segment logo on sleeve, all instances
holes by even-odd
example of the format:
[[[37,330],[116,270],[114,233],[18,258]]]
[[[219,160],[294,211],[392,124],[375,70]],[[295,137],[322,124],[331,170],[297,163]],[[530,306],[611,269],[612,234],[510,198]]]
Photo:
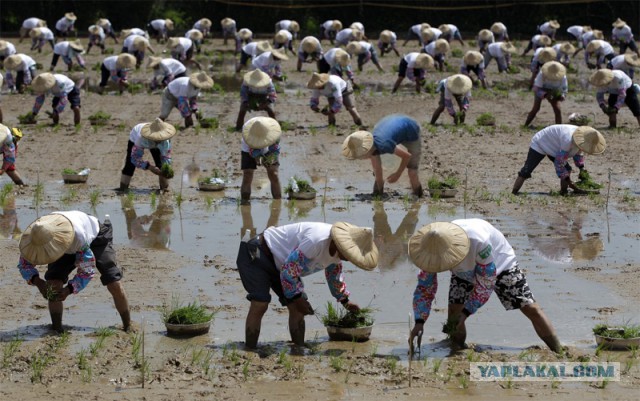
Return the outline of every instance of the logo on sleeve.
[[[491,254],[492,250],[492,248],[490,244],[483,249],[479,252],[479,256],[483,259],[487,259]]]

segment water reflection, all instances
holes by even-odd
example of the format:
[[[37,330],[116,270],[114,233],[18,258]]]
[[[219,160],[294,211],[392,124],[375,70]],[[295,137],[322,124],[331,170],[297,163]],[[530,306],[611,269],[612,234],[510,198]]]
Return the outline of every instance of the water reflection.
[[[149,215],[138,216],[135,209],[135,205],[132,199],[125,197],[121,197],[121,204],[126,220],[128,238],[133,246],[143,248],[166,250],[170,249],[171,231],[171,224],[173,213],[173,209],[170,196],[160,196],[157,208],[154,212]]]
[[[604,248],[604,244],[598,233],[588,233],[583,235],[581,231],[586,213],[582,211],[565,211],[539,216],[532,215],[528,227],[529,232],[528,236],[531,243],[539,255],[549,260],[567,263],[572,261],[589,260],[595,259]]]
[[[417,202],[411,205],[405,216],[397,228],[395,232],[392,232],[384,206],[384,202],[374,202],[374,214],[373,218],[375,242],[379,250],[379,267],[381,271],[391,270],[395,267],[406,262],[407,258],[407,244],[410,237],[415,231],[418,220],[418,213],[422,205]]]
[[[21,236],[22,232],[18,226],[18,222],[16,210],[15,205],[15,198],[11,197],[10,198],[6,198],[2,207],[3,212],[0,216],[0,239],[13,239],[18,240]]]
[[[186,166],[185,165],[182,178],[184,184],[196,186],[201,173],[201,167],[197,164],[195,159],[195,155],[194,155],[191,162]]]
[[[254,236],[258,233],[253,220],[251,204],[245,204],[240,206],[239,206],[242,218],[242,226],[240,231],[241,238],[248,229],[252,238]],[[271,203],[269,209],[269,217],[263,230],[269,227],[278,225],[282,206],[282,199],[274,199]]]

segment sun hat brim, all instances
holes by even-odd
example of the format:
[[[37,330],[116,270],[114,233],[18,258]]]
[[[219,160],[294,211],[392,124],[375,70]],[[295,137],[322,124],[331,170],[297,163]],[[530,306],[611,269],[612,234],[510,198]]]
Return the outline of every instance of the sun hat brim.
[[[116,60],[116,67],[120,69],[131,69],[135,67],[136,63],[136,59],[133,55],[125,53],[119,55]]]
[[[602,69],[593,73],[589,78],[589,83],[594,86],[599,87],[605,86],[612,82],[614,78],[614,75],[612,71],[607,69]]]
[[[464,55],[463,60],[466,65],[477,65],[481,63],[484,59],[481,53],[476,51],[466,51],[468,52]]]
[[[329,74],[324,73],[322,74],[314,73],[310,79],[307,84],[307,88],[310,89],[321,89],[329,80]]]
[[[453,269],[465,259],[470,249],[470,241],[465,231],[459,226],[455,224],[447,222],[434,222],[423,227],[413,234],[409,240],[408,247],[408,253],[411,260],[417,267],[426,272],[431,273],[436,273]]]
[[[44,93],[51,89],[55,86],[56,80],[54,75],[50,73],[42,73],[37,76],[32,82],[31,86],[32,90],[36,93]]]
[[[189,83],[195,87],[199,89],[209,89],[213,87],[214,83],[213,79],[203,72],[194,73],[189,76]]]
[[[249,87],[255,89],[264,89],[268,87],[271,83],[271,79],[268,74],[265,73],[258,69],[253,70],[247,73],[243,76],[243,83]]]
[[[342,155],[349,159],[363,159],[368,157],[372,154],[374,146],[373,135],[367,131],[356,131],[345,138],[342,147]]]
[[[141,135],[145,138],[154,141],[158,142],[167,140],[172,138],[176,134],[176,130],[174,126],[159,119],[156,119],[154,122],[148,123],[143,126],[141,130]]]
[[[75,232],[71,221],[63,215],[54,213],[47,215],[41,217],[28,226],[22,235],[19,245],[21,256],[34,265],[42,265],[54,262],[60,258],[70,247],[75,237]],[[42,237],[43,235],[49,238]]]
[[[563,79],[566,75],[566,68],[560,63],[556,61],[551,61],[544,64],[541,68],[541,72],[543,77],[548,80],[553,81],[559,81]]]
[[[597,155],[603,153],[606,148],[606,141],[604,137],[600,132],[593,128],[588,126],[580,126],[572,133],[572,141],[580,150],[588,154]]]
[[[467,76],[462,74],[456,74],[447,78],[446,84],[449,91],[455,95],[461,95],[465,94],[470,91],[472,87],[472,83],[471,79]]]
[[[246,144],[253,149],[262,149],[270,146],[276,143],[280,139],[282,132],[281,127],[277,120],[269,117],[254,117],[245,123],[242,130],[242,136]]]
[[[337,222],[332,225],[330,233],[332,239],[341,255],[354,265],[364,270],[371,271],[377,266],[379,253],[377,248],[373,240],[373,231],[369,228],[358,227],[349,223],[343,222]]]

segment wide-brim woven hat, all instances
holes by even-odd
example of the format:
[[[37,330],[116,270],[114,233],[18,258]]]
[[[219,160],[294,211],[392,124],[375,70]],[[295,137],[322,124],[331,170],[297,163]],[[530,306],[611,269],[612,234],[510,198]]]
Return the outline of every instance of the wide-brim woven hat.
[[[585,32],[589,32],[592,31],[592,27],[590,26],[586,26],[586,25],[582,27],[583,31],[583,33]]]
[[[64,17],[68,20],[73,21],[77,20],[77,19],[76,15],[72,12],[67,12],[69,13],[65,13]]]
[[[543,77],[547,80],[552,81],[559,81],[563,79],[566,75],[566,68],[560,63],[556,61],[549,61],[544,64],[541,68],[541,72]]]
[[[558,21],[556,20],[550,20],[549,22],[549,26],[553,29],[559,29],[560,27],[560,25]]]
[[[119,69],[132,69],[135,67],[136,63],[136,59],[133,55],[126,53],[125,53],[118,55],[118,56],[116,60],[116,67]]]
[[[160,57],[150,56],[148,60],[148,67],[153,69],[160,65],[162,58]]]
[[[589,83],[597,87],[605,86],[612,82],[614,78],[614,74],[613,74],[612,70],[606,69],[600,69],[592,74],[589,78]]]
[[[438,28],[442,33],[447,34],[452,30],[448,24],[441,24]]]
[[[77,40],[69,42],[69,47],[77,52],[82,52],[84,51],[84,47],[79,39],[77,39]]]
[[[150,123],[147,123],[142,127],[141,132],[142,137],[154,141],[159,142],[171,139],[176,133],[175,127],[171,124],[165,122],[158,118],[156,120]]]
[[[214,83],[213,79],[204,72],[198,72],[192,73],[189,77],[189,83],[195,87],[199,89],[209,89],[213,87]]]
[[[109,24],[109,21],[107,19],[101,18],[97,20],[95,24],[103,28]]]
[[[54,87],[56,82],[55,76],[51,73],[40,73],[32,82],[31,87],[34,92],[38,93],[42,93],[46,92]]]
[[[256,89],[264,89],[268,87],[271,83],[271,79],[268,74],[265,73],[259,69],[254,70],[246,73],[243,78],[243,83],[251,88]]]
[[[201,31],[197,30],[191,30],[189,34],[189,39],[193,40],[194,41],[198,41],[202,40],[204,36],[203,35]]]
[[[640,67],[640,59],[636,53],[630,54],[632,53],[627,53],[623,56],[624,58],[625,63],[631,66]]]
[[[98,35],[100,34],[102,30],[100,26],[96,25],[93,25],[88,28],[88,32],[93,35]]]
[[[435,33],[432,28],[427,28],[421,31],[422,42],[429,42],[434,38],[435,34]]]
[[[480,52],[471,50],[466,52],[463,58],[463,62],[467,65],[476,65],[480,64],[483,60],[483,56]]]
[[[290,59],[289,58],[285,52],[284,52],[279,49],[272,49],[271,52],[272,57],[276,60],[282,60],[282,61]]]
[[[291,21],[290,23],[289,30],[292,32],[296,33],[300,31],[300,26],[298,22],[296,21]]]
[[[601,48],[602,46],[602,42],[599,40],[591,40],[593,41],[589,42],[586,48],[587,53],[588,52],[591,53]]]
[[[146,51],[146,49],[148,45],[148,43],[146,39],[140,36],[136,36],[133,40],[132,44],[133,44],[134,49],[140,51]]]
[[[585,153],[597,155],[603,153],[606,148],[606,141],[604,137],[600,132],[593,128],[588,126],[580,126],[573,132],[572,139],[576,146]]]
[[[349,159],[361,159],[369,157],[371,155],[373,148],[373,135],[367,131],[356,131],[345,138],[342,147],[342,155]]]
[[[600,30],[595,29],[591,32],[593,33],[593,38],[596,39],[602,40],[604,39],[604,35],[602,31]]]
[[[415,68],[422,69],[429,69],[433,68],[434,64],[434,62],[433,58],[429,55],[425,53],[421,53],[416,57],[415,64]]]
[[[626,25],[626,22],[620,19],[620,18],[616,18],[618,19],[612,23],[612,26],[615,28],[621,29],[622,28]]]
[[[4,65],[5,69],[10,70],[15,70],[21,65],[23,61],[21,57],[19,55],[15,54],[8,57],[4,60]]]
[[[307,88],[310,89],[321,89],[329,80],[329,74],[324,73],[320,74],[314,72],[311,77],[309,81],[307,83]]]
[[[379,39],[381,42],[386,44],[390,44],[392,39],[392,32],[388,30],[383,30],[380,34]]]
[[[174,22],[170,19],[165,19],[165,28],[170,31],[174,29]]]
[[[47,22],[45,20],[39,19],[36,26],[41,27],[45,27],[47,26]]]
[[[285,30],[281,30],[277,32],[274,39],[276,43],[281,44],[283,44],[287,42],[289,38],[288,37],[287,32],[289,32]]]
[[[435,43],[435,48],[437,53],[442,54],[449,52],[450,46],[447,40],[443,39],[437,39]]]
[[[542,63],[543,64],[545,63],[556,59],[556,51],[551,47],[544,47],[538,54],[538,62]]]
[[[568,55],[570,55],[574,54],[576,49],[575,48],[572,44],[568,42],[565,42],[560,45],[560,50],[564,53]]]
[[[256,46],[256,52],[257,54],[261,54],[265,52],[269,51],[272,49],[271,46],[268,41],[260,41]]]
[[[211,28],[212,24],[212,22],[210,19],[206,18],[203,18],[199,20],[200,25],[204,28]]]
[[[179,38],[175,37],[170,37],[167,42],[167,48],[168,48],[172,49],[176,47],[180,44],[180,42]]]
[[[341,49],[337,49],[334,55],[336,61],[341,67],[345,67],[349,65],[350,61],[350,57],[348,53],[345,51]]]
[[[408,243],[408,254],[410,259],[417,267],[426,272],[431,273],[436,273],[451,270],[462,262],[467,255],[470,249],[470,241],[465,231],[458,225],[448,222],[434,222],[421,228],[412,235]]]
[[[494,22],[496,23],[493,23],[490,29],[494,34],[501,34],[505,32],[506,31],[506,27],[503,23],[499,22]]]
[[[481,31],[480,29],[478,36],[481,40],[485,41],[489,41],[493,37],[493,33],[490,30],[486,29],[482,29]]]
[[[30,225],[23,233],[19,243],[20,252],[22,257],[34,265],[42,265],[54,262],[64,255],[74,241],[75,233],[72,223],[68,218],[60,214],[49,214],[39,218]]]
[[[29,36],[34,39],[39,37],[42,36],[42,30],[39,28],[34,28],[29,31]]]
[[[500,47],[503,52],[514,53],[517,51],[517,50],[513,44],[509,42],[501,42]]]
[[[361,44],[358,42],[353,41],[347,44],[346,49],[347,53],[351,54],[351,55],[355,54],[357,55],[361,53],[363,48]]]
[[[332,24],[332,27],[333,31],[338,31],[342,29],[343,25],[341,21],[339,20],[334,20]]]
[[[426,29],[431,28],[431,25],[425,22],[424,22],[419,25],[421,25],[420,30],[421,31],[425,30]]]
[[[250,148],[255,149],[262,149],[270,146],[276,143],[280,139],[282,132],[281,126],[275,119],[268,117],[254,117],[246,122],[243,127],[242,132],[243,139]]]
[[[238,35],[241,40],[247,40],[251,38],[252,36],[252,31],[247,28],[243,28],[238,31]]]
[[[302,50],[306,53],[312,53],[318,51],[319,51],[319,47],[320,43],[318,42],[316,38],[312,37],[309,36],[304,38],[301,43]]]
[[[124,38],[128,37],[131,34],[132,30],[133,29],[122,29],[120,33],[120,36]]]
[[[462,74],[456,74],[449,77],[446,82],[447,88],[449,91],[455,95],[462,95],[467,93],[472,87],[472,83],[471,79],[467,76]]]
[[[369,271],[374,269],[378,263],[379,252],[373,240],[373,229],[365,227],[359,227],[346,222],[335,222],[331,228],[331,236],[339,252],[343,256],[350,262],[361,269]]]
[[[221,20],[221,24],[223,28],[228,28],[232,27],[235,23],[236,22],[232,19],[227,17]]]
[[[538,42],[540,45],[545,46],[550,46],[552,42],[551,38],[549,36],[545,35],[539,35]]]
[[[0,51],[3,51],[7,49],[8,45],[8,43],[4,40],[0,40]]]
[[[364,32],[358,29],[354,28],[352,28],[352,32],[351,35],[354,40],[359,41],[363,39],[364,37]]]

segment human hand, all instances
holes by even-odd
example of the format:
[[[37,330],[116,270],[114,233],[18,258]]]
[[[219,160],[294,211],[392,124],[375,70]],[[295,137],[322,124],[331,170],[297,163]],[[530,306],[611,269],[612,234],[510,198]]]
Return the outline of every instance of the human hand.
[[[401,173],[396,172],[388,176],[387,181],[387,182],[392,183],[393,183],[397,182],[401,175]]]
[[[317,113],[321,111],[320,110],[318,107],[311,107],[312,110]]]
[[[308,300],[303,297],[298,297],[293,303],[294,306],[297,311],[304,315],[314,315],[314,311]]]
[[[161,169],[156,166],[149,166],[148,170],[154,174],[156,175],[160,175],[161,173]]]
[[[344,308],[351,312],[356,312],[360,310],[361,308],[357,304],[350,302],[345,303],[347,304],[343,304]]]
[[[414,327],[410,333],[409,341],[409,351],[411,357],[416,351],[420,353],[421,342],[423,333],[424,323],[415,323]],[[414,342],[414,338],[418,340]]]
[[[49,290],[49,286],[46,281],[38,277],[37,277],[32,280],[33,285],[37,287],[41,294],[45,299],[49,299],[49,295],[50,291]]]
[[[73,290],[71,290],[71,287],[67,285],[67,286],[63,288],[60,292],[57,293],[55,299],[53,300],[60,302],[64,301],[67,297],[73,293]]]

